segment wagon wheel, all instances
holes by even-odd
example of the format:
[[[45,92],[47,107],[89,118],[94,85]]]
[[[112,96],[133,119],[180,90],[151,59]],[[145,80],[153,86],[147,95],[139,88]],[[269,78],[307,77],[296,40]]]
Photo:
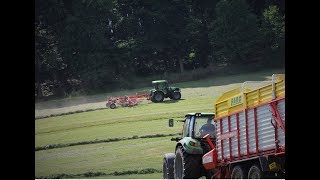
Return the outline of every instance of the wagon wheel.
[[[234,167],[231,174],[231,179],[247,179],[247,170],[245,166],[238,165]]]
[[[110,104],[110,108],[113,109],[117,108],[116,107],[116,105],[117,104],[114,103]]]

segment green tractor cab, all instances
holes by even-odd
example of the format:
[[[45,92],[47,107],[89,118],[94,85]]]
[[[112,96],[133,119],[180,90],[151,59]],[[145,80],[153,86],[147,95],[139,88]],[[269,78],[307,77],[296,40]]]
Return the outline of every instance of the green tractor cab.
[[[202,162],[202,156],[211,150],[210,146],[204,137],[204,136],[208,134],[211,141],[215,143],[215,128],[216,128],[214,120],[215,115],[214,113],[189,113],[185,115],[185,120],[175,120],[178,122],[184,122],[183,126],[182,135],[181,137],[172,138],[171,140],[177,142],[175,148],[175,153],[169,153],[165,154],[163,161],[163,179],[197,179],[203,176],[207,177],[211,177],[213,172],[207,170],[203,167]],[[174,120],[169,118],[169,127],[174,127]]]
[[[161,102],[165,99],[163,98],[168,98],[172,99],[177,100],[181,99],[181,92],[180,88],[176,87],[170,87],[167,80],[155,80],[157,81],[152,81],[152,85],[154,86],[154,89],[151,89],[150,92],[150,98],[152,102]]]

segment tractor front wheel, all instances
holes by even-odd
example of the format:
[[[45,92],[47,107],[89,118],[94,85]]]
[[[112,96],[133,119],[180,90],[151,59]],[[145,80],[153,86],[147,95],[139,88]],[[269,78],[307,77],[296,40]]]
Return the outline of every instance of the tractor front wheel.
[[[158,102],[162,102],[164,99],[164,93],[159,91],[156,92],[152,94],[154,95],[151,97],[154,103],[155,101],[157,103]]]
[[[201,177],[201,172],[202,160],[200,155],[191,154],[187,154],[184,149],[184,148],[180,146],[180,147],[177,148],[174,161],[174,178],[177,179],[197,179]]]
[[[174,179],[174,171],[173,173],[174,166],[173,168],[174,164],[174,160],[175,154],[173,153],[169,153],[165,154],[165,156],[163,160],[163,179]]]
[[[173,92],[172,97],[172,99],[177,100],[181,99],[181,93],[179,92]]]

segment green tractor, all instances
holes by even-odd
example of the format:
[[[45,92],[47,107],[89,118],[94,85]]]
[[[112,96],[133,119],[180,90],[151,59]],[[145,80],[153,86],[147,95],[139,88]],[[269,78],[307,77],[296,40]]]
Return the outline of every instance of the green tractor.
[[[150,98],[152,102],[161,102],[165,99],[163,98],[168,98],[172,99],[177,100],[181,99],[181,93],[180,88],[176,87],[169,87],[168,82],[167,80],[155,80],[157,81],[152,81],[153,87],[155,88],[150,90]]]
[[[202,156],[208,152],[212,149],[206,140],[204,136],[207,135],[211,141],[215,143],[215,125],[213,119],[215,115],[212,113],[188,113],[183,120],[176,120],[179,122],[184,122],[182,133],[181,137],[174,138],[170,139],[177,142],[175,148],[175,153],[168,153],[164,155],[163,162],[163,179],[197,179],[204,176],[207,178],[212,178],[213,172],[205,169],[202,163]],[[173,119],[169,119],[169,127],[173,127],[174,121]]]

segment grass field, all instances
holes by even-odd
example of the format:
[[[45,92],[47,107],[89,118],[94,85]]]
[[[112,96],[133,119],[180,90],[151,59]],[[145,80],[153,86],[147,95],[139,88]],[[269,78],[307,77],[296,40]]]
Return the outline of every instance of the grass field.
[[[140,105],[133,107],[120,107],[116,109],[105,109],[40,119],[35,121],[35,146],[37,147],[55,144],[64,144],[112,138],[148,135],[177,133],[181,132],[181,123],[175,123],[175,127],[169,129],[168,124],[168,118],[182,119],[185,114],[189,112],[213,112],[213,105],[215,100],[224,92],[240,86],[242,82],[250,80],[270,80],[272,73],[284,73],[284,69],[272,69],[251,73],[218,77],[213,77],[196,81],[173,84],[175,86],[182,88],[182,100],[178,101],[166,100],[162,103],[152,103],[145,101]],[[88,172],[100,172],[107,175],[85,177],[88,178],[123,179],[130,178],[145,179],[162,178],[162,174],[158,172],[150,174],[135,174],[125,173],[121,176],[111,175],[115,172],[123,172],[135,170],[142,170],[151,168],[162,172],[162,158],[165,153],[174,151],[175,142],[170,141],[170,136],[166,137],[135,139],[113,142],[80,145],[37,151],[35,153],[35,173],[36,177],[48,177],[59,174],[65,174],[69,175],[84,174]],[[45,112],[46,114],[72,111],[76,108],[92,108],[91,105],[95,103],[95,108],[100,108],[105,106],[105,94],[92,97],[82,97],[89,100],[81,103],[78,98],[59,100],[60,105],[58,108],[54,108],[58,101],[47,102],[36,105],[36,111],[40,112]],[[121,92],[117,92],[117,95],[128,94],[134,94],[138,91],[142,91],[147,88]],[[97,101],[100,96],[101,102]],[[72,178],[77,178],[77,176],[72,176]]]
[[[49,174],[57,174],[61,173],[70,174],[74,174],[83,173],[88,171],[110,173],[115,171],[119,171],[152,168],[161,170],[162,166],[162,158],[163,152],[168,152],[172,151],[175,143],[165,136],[161,138],[143,139],[138,139],[127,141],[114,142],[77,146],[40,151],[36,153],[36,167],[42,167],[40,168],[36,168],[36,176],[44,176]]]
[[[107,176],[95,177],[98,179],[125,179],[161,179],[162,177],[162,173],[155,173],[151,174],[131,175],[115,176]]]

